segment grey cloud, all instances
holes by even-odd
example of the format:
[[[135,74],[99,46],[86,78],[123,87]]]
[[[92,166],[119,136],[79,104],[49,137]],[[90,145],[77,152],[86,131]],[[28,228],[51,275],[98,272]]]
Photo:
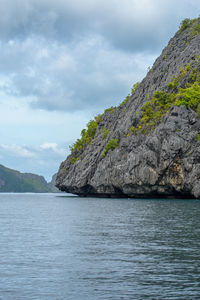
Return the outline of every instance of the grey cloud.
[[[58,39],[64,43],[79,39],[90,34],[97,34],[102,36],[113,46],[124,50],[135,51],[139,51],[147,49],[152,50],[158,49],[174,30],[174,29],[181,17],[187,16],[188,13],[194,13],[195,0],[188,1],[172,0],[166,1],[161,4],[159,0],[125,0],[122,2],[115,0],[105,1],[107,0],[84,0],[69,1],[59,0],[45,0],[41,1],[37,0],[14,0],[0,0],[1,11],[0,30],[0,37],[3,39],[23,38],[32,34],[41,35],[53,39]],[[190,7],[187,3],[190,2]]]
[[[70,0],[28,0],[0,0],[2,15],[0,22],[0,73],[2,81],[1,88],[7,94],[17,97],[26,97],[32,107],[48,110],[63,110],[72,111],[88,109],[93,110],[98,110],[122,101],[129,91],[132,84],[142,78],[145,74],[145,69],[152,64],[160,49],[167,40],[172,31],[177,30],[177,21],[189,11],[193,13],[196,1],[166,1],[160,5],[160,0],[126,0],[122,2],[117,0],[95,0],[78,0],[74,1]]]
[[[95,110],[118,103],[125,97],[130,89],[132,84],[139,79],[144,71],[144,66],[140,63],[141,55],[127,55],[121,52],[112,50],[100,37],[91,37],[84,40],[75,45],[64,45],[57,43],[51,44],[45,39],[33,36],[22,42],[18,40],[1,44],[0,49],[2,55],[0,58],[0,69],[3,76],[8,79],[8,83],[5,88],[7,94],[13,95],[17,97],[26,97],[31,103],[32,107],[41,108],[49,110],[67,110],[69,111],[86,109]],[[142,59],[146,62],[153,61],[154,57],[150,56]]]

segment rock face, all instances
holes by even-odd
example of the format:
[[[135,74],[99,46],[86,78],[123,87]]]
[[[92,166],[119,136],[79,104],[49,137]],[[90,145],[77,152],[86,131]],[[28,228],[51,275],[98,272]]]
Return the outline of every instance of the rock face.
[[[57,187],[56,189],[55,183],[56,185],[56,178],[57,174],[54,174],[52,177],[51,181],[48,183],[48,186],[51,192],[54,193],[59,193],[60,191]]]
[[[200,143],[199,139],[200,129],[200,96],[198,88],[200,84],[200,18],[198,18],[176,33],[148,73],[127,102],[113,109],[107,111],[99,117],[98,124],[94,135],[89,142],[80,147],[74,147],[71,154],[61,165],[57,175],[56,184],[60,190],[83,196],[116,197],[165,197],[200,198]],[[141,120],[144,109],[144,103],[150,103],[156,91],[163,91],[168,94],[175,95],[176,99],[161,116],[158,122],[154,122],[154,126],[150,126]],[[196,82],[197,91],[196,96],[197,105],[189,105],[183,101],[182,105],[176,101],[183,98],[180,91],[191,86]],[[118,141],[116,145],[105,153],[106,145],[113,140]],[[155,113],[158,109],[152,104]]]

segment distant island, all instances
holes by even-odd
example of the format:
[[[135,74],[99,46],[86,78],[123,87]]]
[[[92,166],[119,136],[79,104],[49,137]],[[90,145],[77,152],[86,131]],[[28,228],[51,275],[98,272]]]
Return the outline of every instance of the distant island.
[[[0,192],[32,192],[41,193],[56,192],[60,191],[55,187],[55,180],[56,174],[52,177],[52,181],[48,183],[43,176],[35,175],[37,174],[27,173],[22,173],[18,171],[8,168],[2,165],[0,165]]]
[[[87,128],[81,131],[81,137],[71,146],[71,153],[61,165],[56,180],[56,186],[61,190],[81,196],[151,198],[159,197],[180,198],[200,198],[200,17],[192,20],[188,19],[183,20],[177,32],[156,60],[141,83],[136,83],[131,90],[131,94],[124,99],[119,106],[106,109],[103,114],[97,116],[87,124]]]

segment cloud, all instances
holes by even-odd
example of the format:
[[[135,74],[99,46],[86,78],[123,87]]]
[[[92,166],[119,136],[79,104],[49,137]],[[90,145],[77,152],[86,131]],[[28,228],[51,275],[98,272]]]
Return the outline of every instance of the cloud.
[[[165,1],[160,5],[160,0],[112,0],[108,1],[104,0],[78,0],[74,1],[70,0],[28,0],[0,0],[1,9],[0,30],[0,77],[1,81],[0,90],[19,99],[25,97],[32,108],[48,110],[69,111],[94,110],[98,111],[106,107],[117,104],[128,94],[133,83],[141,79],[145,75],[147,67],[151,65],[161,49],[171,36],[177,29],[181,19],[189,14],[196,14],[196,1],[173,0]]]
[[[147,68],[146,65],[151,65],[155,57],[151,55],[147,55],[143,58],[141,54],[127,55],[120,51],[111,49],[100,37],[89,37],[81,41],[75,45],[63,45],[56,42],[52,44],[46,39],[33,36],[22,41],[14,40],[0,45],[1,56],[0,59],[0,71],[2,82],[1,90],[8,94],[19,98],[26,97],[33,108],[40,108],[48,110],[56,110],[77,111],[90,109],[91,111],[95,109],[98,110],[118,103],[128,94],[132,84],[141,79]]]
[[[7,167],[18,170],[22,172],[32,172],[38,174],[43,174],[49,181],[51,178],[51,176],[57,172],[59,165],[61,160],[64,160],[66,156],[68,151],[64,149],[56,143],[52,142],[47,142],[37,146],[31,146],[23,145],[25,146],[16,145],[0,144],[0,154],[1,162]]]
[[[0,144],[0,151],[3,153],[7,152],[8,155],[11,155],[17,157],[21,157],[29,159],[30,158],[35,158],[37,159],[42,157],[45,158],[46,156],[50,156],[54,155],[56,157],[60,156],[64,158],[66,154],[66,150],[61,147],[59,147],[57,143],[51,142],[46,142],[38,146],[21,146],[14,144],[12,145]]]
[[[31,158],[36,157],[36,154],[33,152],[29,150],[25,147],[20,146],[16,145],[7,145],[1,144],[0,147],[1,149],[6,151],[10,153],[7,153],[13,156],[25,158]]]
[[[131,51],[146,49],[146,43],[150,43],[149,47],[155,48],[160,46],[160,39],[164,39],[173,28],[179,18],[185,14],[192,13],[196,7],[196,0],[185,1],[179,0],[175,2],[172,0],[164,1],[161,6],[159,0],[122,0],[110,0],[109,2],[105,0],[84,0],[69,1],[59,0],[45,0],[41,1],[37,0],[14,0],[0,0],[1,9],[0,34],[1,39],[12,39],[16,37],[23,38],[32,35],[41,35],[53,40],[58,39],[64,43],[77,39],[81,37],[95,34],[103,36],[113,45]]]
[[[58,148],[58,145],[55,143],[45,142],[47,143],[44,143],[41,145],[40,146],[41,149],[46,150],[50,150],[63,157],[64,156],[66,155],[66,150],[61,148]]]

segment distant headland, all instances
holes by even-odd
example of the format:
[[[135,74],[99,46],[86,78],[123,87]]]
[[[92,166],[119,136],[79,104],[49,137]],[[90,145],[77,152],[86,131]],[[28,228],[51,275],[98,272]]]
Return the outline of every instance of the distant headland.
[[[56,175],[52,176],[52,181],[48,183],[43,176],[35,175],[37,174],[27,173],[22,173],[18,171],[8,168],[2,165],[0,165],[0,192],[30,192],[43,193],[54,192],[58,192],[58,190],[55,186],[55,179]]]

